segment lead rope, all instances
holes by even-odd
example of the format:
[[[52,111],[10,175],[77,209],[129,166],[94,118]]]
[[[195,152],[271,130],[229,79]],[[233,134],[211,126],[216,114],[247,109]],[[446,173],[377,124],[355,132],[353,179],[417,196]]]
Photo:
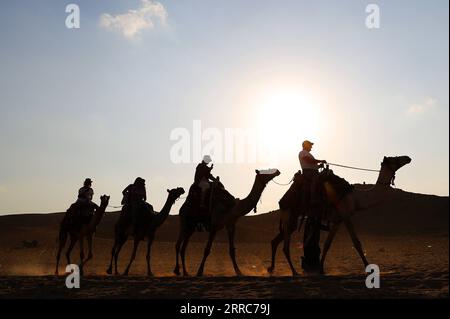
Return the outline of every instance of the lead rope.
[[[108,205],[108,207],[116,209],[119,208],[123,207],[123,205],[117,206]]]
[[[334,166],[346,168],[350,169],[366,171],[375,172],[380,172],[380,170],[370,169],[357,167],[349,166],[333,163],[326,163],[326,164]]]
[[[280,183],[276,181],[274,180],[276,179],[272,179],[272,183],[273,182],[278,185],[281,186],[285,186],[290,185],[293,181],[294,178],[293,178],[287,183]]]

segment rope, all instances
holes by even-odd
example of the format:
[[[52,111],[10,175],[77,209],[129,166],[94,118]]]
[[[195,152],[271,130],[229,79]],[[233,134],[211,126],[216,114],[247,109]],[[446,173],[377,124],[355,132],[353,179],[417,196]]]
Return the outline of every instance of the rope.
[[[276,179],[272,179],[272,183],[273,182],[278,185],[282,186],[286,186],[291,184],[293,182],[293,178],[287,183],[280,183],[276,181],[274,180]]]
[[[331,163],[325,163],[327,164],[335,166],[340,167],[351,169],[358,170],[374,172],[380,172],[380,170],[377,170],[364,168],[349,166],[339,164]]]

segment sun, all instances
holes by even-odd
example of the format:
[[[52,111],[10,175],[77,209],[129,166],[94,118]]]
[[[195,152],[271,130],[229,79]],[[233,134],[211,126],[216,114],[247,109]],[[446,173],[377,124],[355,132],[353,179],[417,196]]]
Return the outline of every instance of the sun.
[[[289,152],[293,149],[297,149],[303,139],[309,139],[314,140],[320,130],[320,122],[319,105],[313,98],[300,90],[292,89],[286,89],[265,93],[257,104],[257,116],[259,129],[262,133],[265,142],[269,146],[281,152]]]

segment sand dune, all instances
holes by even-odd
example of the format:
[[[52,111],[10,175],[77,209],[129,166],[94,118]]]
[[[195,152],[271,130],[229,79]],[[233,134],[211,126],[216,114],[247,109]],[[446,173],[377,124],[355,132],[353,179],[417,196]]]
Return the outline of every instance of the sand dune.
[[[225,231],[219,234],[205,269],[206,278],[177,278],[172,273],[175,259],[174,242],[178,234],[178,216],[171,216],[158,232],[152,255],[152,269],[157,278],[149,279],[145,277],[145,242],[140,248],[129,278],[106,276],[105,271],[109,261],[112,243],[113,227],[118,213],[108,213],[99,225],[94,244],[94,258],[87,266],[83,280],[85,288],[73,293],[64,288],[64,277],[53,277],[57,234],[62,214],[39,214],[0,216],[0,298],[11,297],[40,297],[44,298],[65,297],[90,297],[113,298],[120,297],[165,298],[203,297],[214,298],[289,298],[334,297],[349,298],[380,297],[448,297],[448,198],[410,193],[395,189],[393,200],[354,216],[356,228],[370,262],[378,264],[382,272],[382,289],[369,291],[364,284],[364,268],[344,230],[340,231],[330,252],[326,268],[327,276],[291,278],[281,249],[278,254],[276,271],[273,277],[269,277],[266,270],[270,260],[270,241],[276,233],[278,226],[278,213],[270,213],[243,217],[237,224],[237,258],[245,277],[235,278],[229,258]],[[191,274],[195,273],[201,259],[207,233],[196,233],[187,252],[188,268]],[[301,243],[301,234],[296,232],[292,242],[292,253],[297,269],[300,270],[299,258],[302,254]],[[130,254],[131,243],[127,243],[122,253],[119,267],[122,272]],[[78,261],[78,247],[72,257]],[[38,246],[26,245],[34,240]]]

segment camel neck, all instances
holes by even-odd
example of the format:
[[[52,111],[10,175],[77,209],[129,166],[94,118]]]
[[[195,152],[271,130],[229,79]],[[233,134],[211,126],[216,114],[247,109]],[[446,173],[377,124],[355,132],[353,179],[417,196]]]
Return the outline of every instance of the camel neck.
[[[239,215],[243,216],[247,214],[252,210],[254,209],[258,202],[262,194],[262,193],[266,186],[266,184],[262,182],[257,180],[257,175],[256,177],[251,190],[247,197],[241,200],[240,204]]]
[[[99,224],[102,217],[105,212],[106,208],[106,206],[102,204],[101,204],[99,208],[95,211],[94,216],[94,217],[91,222],[91,228],[94,228]]]
[[[167,218],[174,203],[174,200],[172,200],[170,195],[169,195],[163,207],[160,212],[156,215],[157,217],[157,226],[159,227]]]
[[[389,186],[390,186],[392,180],[394,176],[394,172],[389,168],[385,165],[381,165],[381,167],[379,175],[377,180],[376,185]]]

